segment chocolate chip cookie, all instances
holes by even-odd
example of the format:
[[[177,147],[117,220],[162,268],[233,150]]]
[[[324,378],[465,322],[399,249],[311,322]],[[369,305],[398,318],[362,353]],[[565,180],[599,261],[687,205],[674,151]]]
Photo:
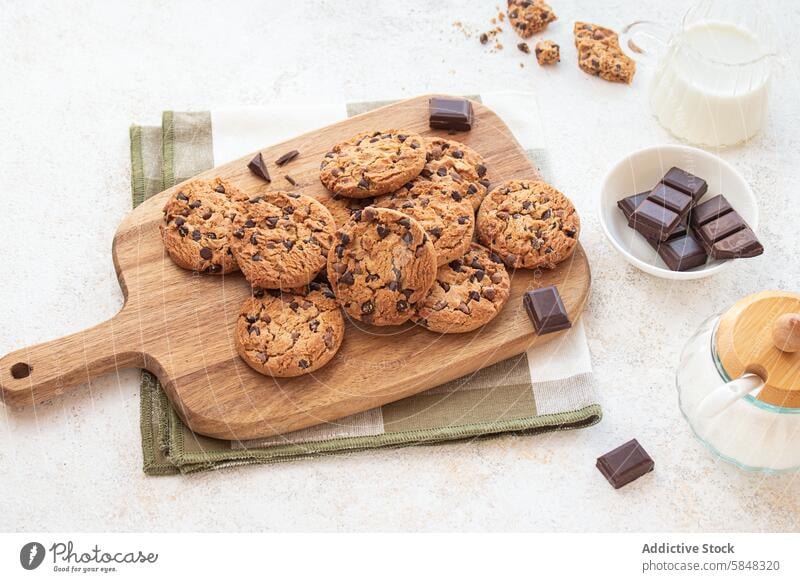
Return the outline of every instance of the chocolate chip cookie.
[[[439,182],[416,181],[392,194],[376,199],[375,206],[399,211],[417,221],[422,227],[432,242],[437,255],[437,265],[441,265],[464,255],[472,240],[474,229],[474,213],[471,203],[464,197],[465,185],[454,182]]]
[[[320,167],[320,178],[325,187],[334,194],[354,198],[366,198],[392,192],[418,175],[423,169],[425,162],[425,152],[423,140],[418,134],[396,129],[389,129],[380,131],[364,132],[336,145],[325,155]]]
[[[509,20],[512,26],[522,38],[529,38],[534,34],[544,30],[549,24],[557,19],[556,15],[553,11],[551,7],[542,0],[508,0],[508,14]]]
[[[631,84],[636,70],[636,62],[621,51],[617,34],[612,30],[598,25],[582,22],[576,22],[574,26],[574,35],[575,45],[578,51],[578,65],[586,73],[600,77],[607,81]]]
[[[580,227],[580,220],[571,201],[560,192],[545,182],[528,180],[510,180],[491,191],[484,200],[477,214],[477,230],[479,240],[493,252],[500,256],[507,266],[513,268],[553,268],[572,254],[577,243]]]
[[[374,198],[366,198],[362,199],[348,198],[328,193],[325,197],[317,198],[329,211],[332,215],[337,229],[340,228],[349,221],[354,213],[361,210],[373,204]]]
[[[237,350],[244,361],[259,373],[276,377],[292,377],[314,372],[331,360],[341,345],[344,335],[344,319],[332,292],[327,286],[314,284],[306,294],[258,290],[243,304],[237,321],[235,339]]]
[[[166,250],[174,262],[183,268],[211,274],[224,274],[239,270],[230,248],[233,221],[239,211],[239,205],[244,196],[238,189],[220,179],[210,180],[195,180],[183,185],[167,202],[163,211],[164,215],[161,232]]]
[[[487,170],[484,160],[479,154],[464,144],[456,141],[440,138],[426,138],[426,163],[417,180],[428,180],[436,182],[446,182],[451,181],[465,186],[464,195],[471,203],[476,211],[489,188],[490,183],[486,176]]]
[[[271,289],[289,289],[306,285],[324,268],[335,230],[333,217],[321,203],[307,196],[279,191],[273,191],[256,195],[241,204],[241,211],[234,221],[231,247],[238,264],[248,281],[254,286]]]
[[[336,239],[328,257],[328,278],[337,298],[348,315],[363,322],[381,326],[401,324],[409,319],[413,313],[414,305],[426,295],[436,276],[436,255],[433,245],[420,224],[408,216],[394,210],[370,206],[353,215],[353,219],[336,233]]]
[[[491,321],[501,310],[509,297],[510,289],[510,278],[500,258],[481,245],[473,243],[465,255],[442,266],[438,269],[436,281],[426,297],[418,303],[413,320],[430,330],[441,333],[459,333],[472,331]]]

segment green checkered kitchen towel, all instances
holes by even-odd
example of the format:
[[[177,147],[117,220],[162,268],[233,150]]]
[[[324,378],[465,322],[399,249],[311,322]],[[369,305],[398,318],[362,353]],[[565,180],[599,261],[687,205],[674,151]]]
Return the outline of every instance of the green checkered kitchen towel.
[[[245,442],[231,442],[200,436],[189,430],[177,416],[154,375],[143,370],[141,378],[141,427],[144,470],[147,475],[183,474],[240,465],[271,463],[376,448],[387,448],[481,437],[506,432],[529,434],[586,427],[599,422],[602,412],[596,398],[584,330],[580,323],[562,339],[482,370],[477,373],[412,397],[330,423],[280,436]],[[337,106],[301,107],[269,107],[253,110],[184,113],[165,111],[161,127],[132,126],[130,130],[133,203],[134,207],[153,195],[216,165],[303,132],[376,107],[386,103],[362,103]],[[515,94],[488,94],[481,99],[502,116],[547,179],[546,153],[535,141],[540,132],[529,119],[517,115],[521,109],[514,99],[526,99],[525,111],[531,111],[532,97]]]

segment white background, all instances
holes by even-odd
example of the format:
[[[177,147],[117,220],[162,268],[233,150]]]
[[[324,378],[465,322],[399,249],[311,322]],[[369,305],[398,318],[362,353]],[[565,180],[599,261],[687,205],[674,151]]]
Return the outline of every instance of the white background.
[[[35,413],[0,409],[0,531],[193,530],[228,531],[271,530],[797,531],[800,527],[800,480],[795,474],[773,477],[744,474],[715,460],[692,437],[677,408],[673,371],[682,345],[701,321],[745,295],[765,288],[798,288],[800,269],[797,247],[800,132],[797,31],[800,27],[800,7],[790,0],[765,2],[787,62],[777,76],[767,130],[745,147],[722,153],[747,177],[758,195],[766,254],[704,282],[666,283],[629,267],[601,235],[595,210],[599,182],[607,167],[635,148],[674,141],[647,113],[643,70],[631,87],[606,83],[579,72],[570,37],[575,18],[618,28],[641,17],[677,25],[687,1],[553,1],[560,18],[545,35],[562,45],[562,64],[545,71],[514,47],[518,39],[508,31],[501,38],[507,48],[494,54],[477,42],[477,33],[489,28],[496,3],[471,1],[164,2],[2,2],[0,8],[0,165],[2,210],[0,214],[0,353],[67,334],[112,316],[122,303],[109,252],[114,231],[131,206],[127,130],[130,123],[158,123],[162,109],[190,110],[281,102],[350,101],[410,96],[430,92],[472,93],[508,89],[536,92],[556,185],[576,202],[583,220],[582,240],[593,266],[594,284],[585,319],[605,415],[601,424],[587,430],[531,438],[503,437],[489,441],[385,451],[183,477],[147,478],[141,473],[137,372],[129,371],[100,379]],[[615,492],[594,467],[595,457],[636,436],[656,460],[656,472]],[[474,32],[469,38],[452,24],[457,19]]]

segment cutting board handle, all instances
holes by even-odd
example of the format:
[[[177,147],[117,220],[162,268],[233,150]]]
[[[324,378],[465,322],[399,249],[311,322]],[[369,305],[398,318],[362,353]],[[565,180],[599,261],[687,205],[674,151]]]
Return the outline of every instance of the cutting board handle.
[[[21,349],[6,355],[0,361],[0,393],[5,404],[12,406],[22,406],[45,401],[71,388],[87,382],[94,377],[122,368],[143,367],[144,359],[142,352],[125,350],[115,339],[126,336],[130,338],[130,333],[122,333],[126,325],[121,313],[113,318],[96,326],[56,340]]]

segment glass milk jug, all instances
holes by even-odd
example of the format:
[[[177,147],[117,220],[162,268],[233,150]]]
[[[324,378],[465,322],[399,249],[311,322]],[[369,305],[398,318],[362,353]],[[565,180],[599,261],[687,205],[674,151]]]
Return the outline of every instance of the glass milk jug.
[[[677,373],[677,385],[681,411],[697,437],[717,456],[744,469],[756,471],[779,472],[800,469],[800,294],[781,291],[766,291],[743,298],[720,316],[715,316],[705,321],[684,348]]]
[[[714,1],[706,0],[696,4],[686,13],[680,30],[674,33],[661,25],[648,22],[634,23],[626,28],[629,48],[643,55],[645,65],[652,53],[660,55],[652,76],[649,92],[650,107],[657,120],[676,137],[698,145],[716,147],[733,145],[747,140],[760,130],[764,122],[773,63],[772,35],[761,4],[736,0]]]

